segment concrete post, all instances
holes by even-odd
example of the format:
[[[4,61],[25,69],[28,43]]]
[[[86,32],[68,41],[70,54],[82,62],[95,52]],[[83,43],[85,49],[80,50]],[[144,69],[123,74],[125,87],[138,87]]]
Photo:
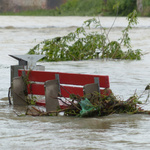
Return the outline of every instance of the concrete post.
[[[18,69],[24,69],[24,66],[15,65],[11,66],[11,77],[10,77],[10,87],[13,89],[13,78],[18,77]],[[12,95],[12,92],[11,92],[11,95]],[[12,91],[12,90],[11,90]]]
[[[84,96],[88,99],[93,103],[97,103],[96,102],[98,99],[100,95],[99,96],[100,92],[99,87],[97,83],[93,83],[91,84],[86,84],[83,88],[84,92]]]
[[[46,112],[55,111],[59,108],[59,103],[57,98],[58,96],[59,89],[59,85],[58,80],[48,80],[50,81],[46,81],[45,84],[45,93],[46,107]]]
[[[27,105],[25,93],[25,90],[26,88],[23,80],[22,77],[17,77],[13,79],[13,92],[12,90],[13,94],[13,105],[18,105],[23,106]]]

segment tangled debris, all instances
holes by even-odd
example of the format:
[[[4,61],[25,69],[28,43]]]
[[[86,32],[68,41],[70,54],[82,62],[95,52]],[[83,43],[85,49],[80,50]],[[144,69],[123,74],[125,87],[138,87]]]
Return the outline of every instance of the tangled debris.
[[[64,115],[67,116],[87,117],[104,116],[117,113],[118,114],[122,113],[135,114],[139,113],[150,114],[150,111],[146,111],[141,108],[140,104],[144,104],[138,100],[142,97],[143,93],[148,90],[148,95],[146,101],[149,99],[150,91],[150,86],[148,85],[145,89],[145,90],[138,98],[137,94],[135,94],[127,100],[125,101],[117,99],[117,97],[115,97],[113,93],[108,96],[105,96],[101,95],[101,96],[97,93],[92,94],[90,98],[88,99],[85,97],[81,97],[77,95],[70,95],[70,97],[72,100],[70,101],[70,105],[67,105],[67,107],[63,109],[58,108],[58,110],[49,112],[45,112],[35,107],[36,106],[28,107],[28,108],[26,112],[26,115],[39,116],[51,116],[55,115],[57,116],[60,112],[64,112]]]

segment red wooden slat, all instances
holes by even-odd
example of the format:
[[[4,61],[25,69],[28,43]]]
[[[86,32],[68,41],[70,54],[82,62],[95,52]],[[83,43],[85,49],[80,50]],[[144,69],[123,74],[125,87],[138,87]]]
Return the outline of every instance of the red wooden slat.
[[[54,72],[38,71],[31,71],[29,76],[29,80],[32,81],[40,82],[44,82],[48,80],[52,80],[55,79],[55,74],[59,74],[60,83],[63,84],[81,85],[90,84],[90,83],[94,83],[94,77],[100,78],[99,79],[100,83],[100,87],[107,88],[109,88],[110,84],[109,86],[109,77],[107,76],[97,75],[81,74],[68,73]],[[22,72],[20,69],[18,75],[21,76]]]
[[[71,93],[72,94],[78,95],[82,97],[84,95],[83,92],[83,87],[75,87],[65,86],[61,86],[61,93],[63,97],[69,97]],[[28,90],[28,94],[43,95],[45,95],[44,84],[32,84],[30,89],[29,87]],[[108,88],[107,92],[103,89],[101,89],[100,92],[102,96],[105,95],[105,96],[110,94],[113,92],[109,89]]]
[[[66,73],[61,73],[60,75],[59,73],[60,83],[65,84],[81,85],[85,85],[87,84],[94,83],[94,77],[100,78],[99,79],[100,83],[100,87],[105,87],[105,88],[107,87],[108,89],[109,85],[109,80],[108,76],[93,75],[83,74],[78,74],[68,73],[70,74]]]
[[[81,96],[81,97],[84,96],[83,89],[82,87],[74,87],[64,86],[62,87],[61,85],[61,93],[63,97],[69,97],[71,93],[72,94],[73,94]],[[107,89],[107,91],[104,89],[100,89],[100,93],[102,97],[110,95],[112,92],[110,89]]]
[[[28,89],[28,94],[42,95],[46,95],[45,94],[44,84],[31,84],[29,88]]]
[[[54,80],[55,78],[55,74],[57,74],[53,72],[39,71],[30,71],[29,76],[29,81],[42,82],[44,82],[48,80]],[[22,75],[22,71],[24,70],[18,70],[18,75],[21,76]],[[26,73],[27,75],[27,70]]]
[[[65,86],[61,86],[61,93],[63,97],[69,97],[71,93],[72,94],[79,95],[79,96],[83,96],[83,88],[81,87],[75,87]]]
[[[61,92],[62,96],[67,97],[71,96],[70,95],[70,94],[74,94],[78,95],[83,96],[83,88],[81,87],[75,87],[65,86],[61,86]],[[36,83],[29,85],[32,86],[28,88],[28,94],[43,95],[45,95],[44,84],[34,84]]]

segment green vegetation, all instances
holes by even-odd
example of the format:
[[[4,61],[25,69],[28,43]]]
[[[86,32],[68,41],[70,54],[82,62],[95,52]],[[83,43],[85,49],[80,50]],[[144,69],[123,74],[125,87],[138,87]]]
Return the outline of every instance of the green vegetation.
[[[32,95],[33,94],[29,95],[28,94],[28,88],[29,88],[31,93],[32,93],[31,90],[30,86],[31,84],[29,80],[29,75],[31,71],[30,69],[25,76],[22,76],[22,79],[24,83],[24,88],[25,86],[24,91],[24,93],[26,97],[26,99],[25,100],[28,105],[35,105],[37,100],[37,97]]]
[[[59,109],[55,111],[45,112],[44,112],[37,108],[33,106],[28,108],[24,116],[26,115],[37,116],[51,116],[56,115],[56,117],[59,113],[60,112],[64,112],[64,115],[67,116],[87,117],[104,116],[114,114],[124,114],[122,113],[131,114],[150,114],[150,111],[146,111],[142,109],[140,105],[146,103],[149,99],[150,94],[149,89],[150,91],[150,85],[148,85],[145,89],[143,93],[139,96],[138,97],[136,93],[128,99],[125,101],[121,100],[115,96],[113,95],[115,94],[111,93],[108,95],[100,95],[99,93],[95,92],[92,93],[89,99],[86,98],[86,94],[84,97],[81,97],[77,95],[70,95],[71,100],[69,102],[71,103],[68,106],[66,102],[67,107],[63,109]],[[146,99],[144,103],[141,102],[140,99],[148,90],[148,94]],[[110,89],[105,89],[104,93],[105,92],[110,91]]]
[[[88,16],[107,15],[112,16],[116,15],[116,10],[118,10],[118,15],[121,16],[125,16],[131,12],[135,9],[136,9],[136,0],[69,0],[64,4],[59,7],[61,8],[57,8],[53,10],[42,10],[26,11],[14,13],[10,12],[2,13],[2,15],[21,15],[38,16]]]
[[[143,13],[142,11],[141,16],[150,16],[150,1],[148,0],[143,0],[142,4],[143,2]]]
[[[28,11],[14,12],[6,12],[0,13],[0,15],[5,15],[20,16],[55,16],[55,10],[28,10]]]
[[[111,29],[107,32],[101,25],[100,21],[94,18],[89,20],[85,21],[83,26],[79,28],[77,28],[75,32],[70,33],[66,36],[61,37],[57,37],[50,40],[46,40],[42,42],[37,45],[32,49],[29,52],[29,54],[44,54],[47,56],[42,60],[49,61],[58,61],[79,60],[84,60],[93,59],[98,57],[102,58],[121,59],[129,59],[133,60],[135,59],[140,60],[141,58],[141,50],[138,49],[134,51],[131,47],[130,43],[129,30],[132,29],[132,25],[137,24],[137,13],[138,12],[134,11],[128,15],[128,25],[122,32],[122,37],[116,41],[110,41],[108,35]],[[96,32],[88,32],[91,28],[91,26],[96,28],[100,30],[100,33]],[[126,47],[128,51],[123,51],[121,47]],[[89,30],[87,31],[86,32],[88,26]]]
[[[136,0],[69,0],[64,4],[63,4],[58,8],[51,10],[30,10],[18,12],[6,12],[0,13],[0,15],[12,15],[31,16],[95,16],[99,15],[106,16],[115,16],[116,14],[119,16],[125,16],[134,10],[138,9],[137,8]],[[150,16],[150,1],[148,0],[143,0],[142,3],[143,7],[141,8],[142,10],[142,12],[138,12],[138,15],[143,16]]]

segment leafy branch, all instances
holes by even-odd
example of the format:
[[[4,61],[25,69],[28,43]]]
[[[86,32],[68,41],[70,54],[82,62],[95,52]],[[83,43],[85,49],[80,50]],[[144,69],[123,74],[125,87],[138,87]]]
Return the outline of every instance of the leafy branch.
[[[99,57],[103,59],[105,58],[118,59],[123,59],[140,60],[142,55],[141,51],[140,49],[134,50],[132,50],[131,44],[131,40],[129,36],[129,30],[133,28],[131,27],[137,24],[137,13],[135,10],[127,16],[128,24],[126,28],[122,31],[122,37],[119,39],[115,41],[110,41],[108,36],[110,32],[112,27],[110,28],[108,32],[106,32],[106,30],[101,24],[100,20],[95,18],[85,21],[82,27],[77,28],[75,32],[70,32],[67,36],[59,37],[54,38],[50,40],[45,40],[37,45],[32,49],[29,52],[29,54],[44,54],[47,56],[42,60],[49,61],[58,61],[79,60],[83,60],[94,59]],[[100,29],[100,33],[96,32],[93,32],[93,28],[96,29]],[[127,50],[123,52],[122,48],[123,46],[127,48]]]

